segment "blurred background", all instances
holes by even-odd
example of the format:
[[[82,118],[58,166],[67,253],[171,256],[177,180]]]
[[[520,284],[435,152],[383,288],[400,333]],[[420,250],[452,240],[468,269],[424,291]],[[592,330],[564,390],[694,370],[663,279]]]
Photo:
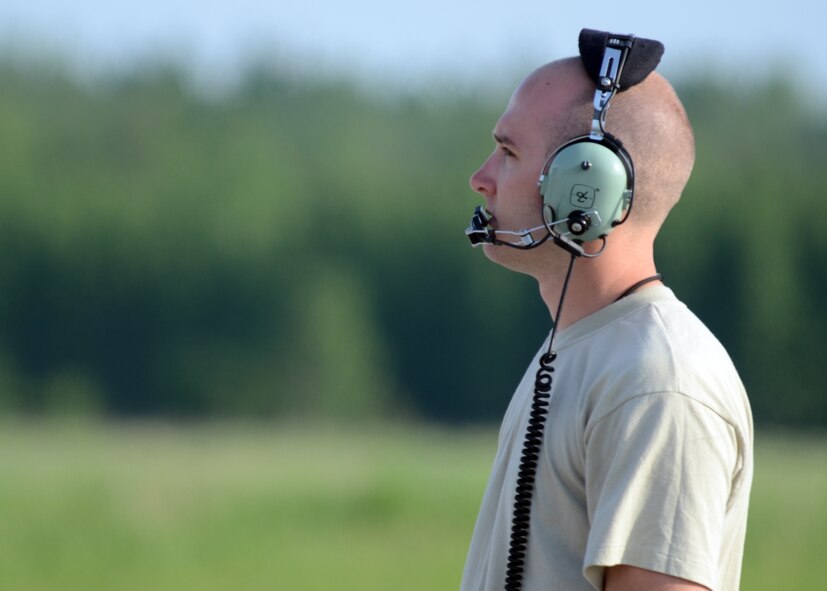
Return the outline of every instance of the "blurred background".
[[[745,589],[819,588],[810,566],[827,542],[827,411],[824,329],[827,324],[827,235],[818,227],[827,211],[822,195],[827,179],[827,62],[811,24],[827,15],[817,0],[795,0],[768,7],[704,0],[672,6],[645,0],[565,5],[423,0],[409,7],[363,0],[342,5],[326,0],[292,3],[256,1],[8,0],[0,6],[0,526],[0,589],[26,589],[418,589],[456,589],[506,403],[550,324],[533,280],[498,269],[469,247],[463,231],[477,202],[466,180],[492,149],[491,131],[515,84],[536,65],[575,53],[581,27],[633,33],[665,42],[661,71],[673,81],[693,121],[698,145],[697,171],[657,243],[658,265],[670,287],[703,319],[729,350],[750,393],[757,429],[758,464],[743,579]]]

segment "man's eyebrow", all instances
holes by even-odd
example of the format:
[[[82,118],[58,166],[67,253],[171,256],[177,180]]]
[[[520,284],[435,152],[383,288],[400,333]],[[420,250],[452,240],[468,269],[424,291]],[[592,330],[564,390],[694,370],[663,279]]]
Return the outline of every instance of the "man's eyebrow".
[[[496,142],[500,144],[509,146],[516,147],[516,145],[513,140],[512,140],[507,136],[493,132],[493,136]]]

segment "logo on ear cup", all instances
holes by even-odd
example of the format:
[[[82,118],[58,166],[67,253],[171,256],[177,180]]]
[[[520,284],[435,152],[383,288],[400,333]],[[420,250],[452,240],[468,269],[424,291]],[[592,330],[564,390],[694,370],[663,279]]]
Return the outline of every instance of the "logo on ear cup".
[[[570,203],[574,206],[580,208],[591,208],[594,204],[596,193],[600,189],[581,184],[575,184],[572,188],[570,196]]]

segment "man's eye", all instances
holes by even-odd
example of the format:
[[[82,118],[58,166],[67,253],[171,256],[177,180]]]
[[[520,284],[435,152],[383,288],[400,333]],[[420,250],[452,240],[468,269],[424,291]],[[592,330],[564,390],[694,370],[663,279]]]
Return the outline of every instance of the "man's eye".
[[[503,152],[506,157],[514,157],[515,155],[509,148],[505,146],[501,146],[500,148]]]

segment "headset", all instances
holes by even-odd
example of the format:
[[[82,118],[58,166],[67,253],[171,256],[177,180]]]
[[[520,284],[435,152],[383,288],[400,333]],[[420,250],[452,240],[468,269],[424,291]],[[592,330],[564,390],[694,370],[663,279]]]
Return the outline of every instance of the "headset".
[[[612,229],[627,220],[633,206],[635,174],[632,159],[620,140],[605,131],[604,126],[607,111],[615,94],[639,83],[655,69],[663,53],[663,45],[656,41],[583,28],[579,38],[580,55],[585,69],[596,85],[593,104],[594,110],[590,133],[566,141],[547,160],[539,176],[538,184],[542,205],[543,225],[517,231],[494,229],[491,224],[493,217],[484,207],[478,205],[465,232],[473,246],[487,243],[527,250],[538,247],[549,239],[575,256],[597,257],[605,250],[608,235]],[[600,239],[603,243],[597,252],[588,253],[582,244]],[[502,235],[516,237],[518,242],[503,240]],[[534,233],[545,229],[546,234],[538,239]]]
[[[493,217],[483,206],[477,206],[465,233],[474,247],[485,243],[526,250],[536,248],[549,240],[569,252],[571,256],[549,338],[548,349],[540,358],[540,366],[536,374],[532,402],[518,470],[505,579],[505,591],[521,590],[528,543],[532,500],[538,462],[549,408],[556,354],[553,350],[554,339],[575,261],[578,257],[596,258],[606,249],[608,233],[627,220],[633,206],[635,173],[632,158],[619,140],[605,131],[604,124],[607,110],[615,94],[641,82],[656,68],[665,49],[660,42],[628,35],[619,35],[583,28],[579,38],[580,56],[586,71],[595,83],[594,110],[590,132],[565,142],[545,162],[538,180],[539,193],[542,200],[543,225],[518,231],[493,229]],[[647,282],[661,279],[660,273],[634,284],[617,299],[623,298]],[[602,239],[602,244],[596,252],[587,252],[583,244]],[[518,243],[502,239],[502,235],[516,238]],[[546,230],[544,237],[536,238],[534,233]]]

